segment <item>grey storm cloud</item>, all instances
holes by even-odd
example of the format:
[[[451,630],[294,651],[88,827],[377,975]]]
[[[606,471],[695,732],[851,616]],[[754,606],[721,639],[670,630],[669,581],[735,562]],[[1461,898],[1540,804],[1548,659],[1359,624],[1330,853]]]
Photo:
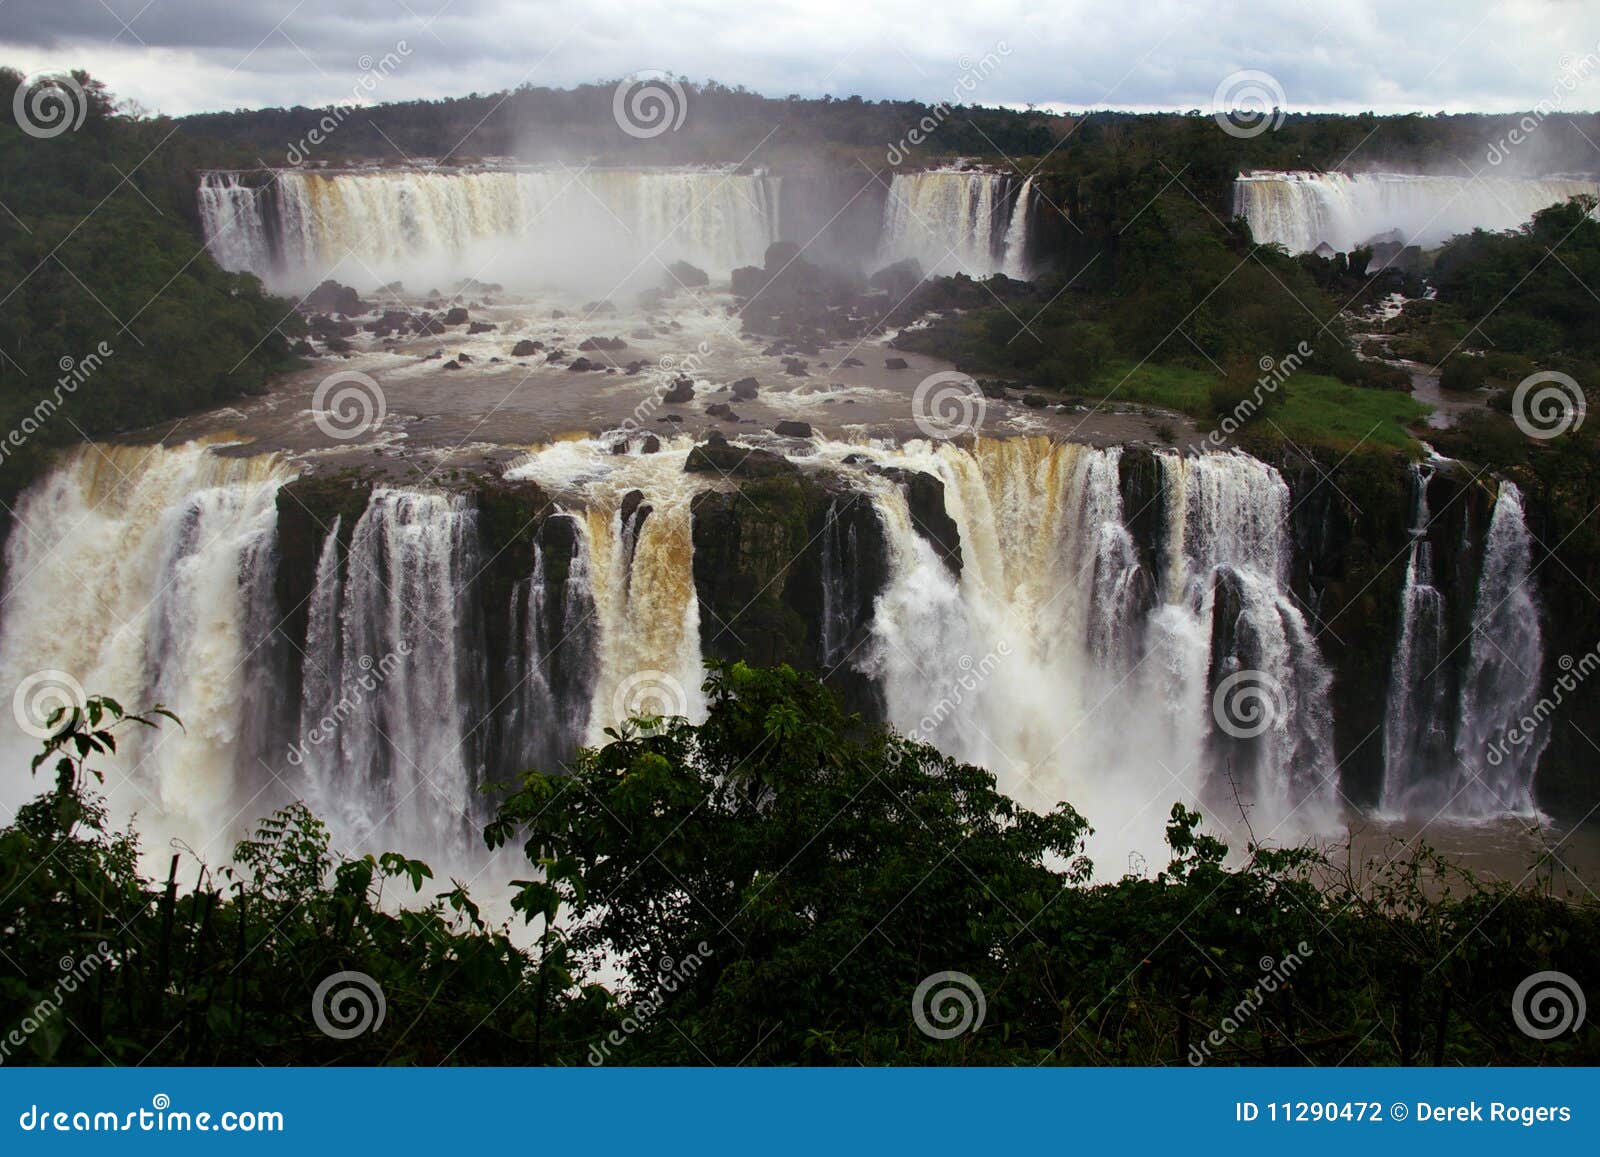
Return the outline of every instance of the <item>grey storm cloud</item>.
[[[323,104],[346,100],[365,63],[405,45],[404,63],[387,78],[376,99],[428,98],[491,91],[524,83],[558,86],[608,79],[647,68],[745,86],[771,95],[862,95],[1064,108],[1207,108],[1223,78],[1244,68],[1267,73],[1282,91],[1287,109],[1463,111],[1529,108],[1545,100],[1570,110],[1600,108],[1600,6],[1586,0],[1429,0],[1404,6],[1370,0],[1310,3],[1293,0],[1181,3],[1170,0],[990,0],[982,5],[952,0],[678,0],[667,6],[632,0],[257,0],[248,4],[179,0],[8,0],[0,5],[0,61],[27,71],[85,67],[119,94],[166,113],[283,104]],[[997,61],[970,94],[955,87],[973,61]]]

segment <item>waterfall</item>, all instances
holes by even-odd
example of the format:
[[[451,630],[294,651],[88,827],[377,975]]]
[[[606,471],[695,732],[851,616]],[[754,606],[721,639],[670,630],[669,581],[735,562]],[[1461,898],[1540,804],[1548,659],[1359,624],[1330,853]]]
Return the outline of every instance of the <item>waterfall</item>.
[[[1469,637],[1452,648],[1447,642],[1448,608],[1443,594],[1433,586],[1432,558],[1425,532],[1428,516],[1426,489],[1429,470],[1418,468],[1417,522],[1403,590],[1402,626],[1394,660],[1385,728],[1385,775],[1381,811],[1397,817],[1470,819],[1537,814],[1532,795],[1532,778],[1548,738],[1548,728],[1524,724],[1542,692],[1543,642],[1539,606],[1529,579],[1532,541],[1525,522],[1521,493],[1513,483],[1501,482],[1483,549],[1479,581],[1473,599]]]
[[[261,791],[271,794],[271,772],[259,762],[265,715],[273,701],[275,608],[272,589],[277,489],[292,473],[274,456],[234,457],[197,443],[179,447],[85,446],[28,491],[20,501],[7,546],[5,604],[0,633],[0,672],[11,689],[34,671],[65,671],[89,694],[109,694],[132,711],[159,701],[179,715],[185,726],[128,732],[104,789],[118,813],[164,817],[161,830],[216,858],[232,850],[238,804]],[[44,786],[22,772],[39,742],[8,722],[4,740],[4,800],[15,804]]]
[[[535,548],[533,574],[512,589],[511,621],[523,646],[509,658],[511,689],[507,730],[512,739],[509,767],[555,770],[586,741],[595,672],[595,603],[585,541],[578,521],[566,514],[547,519]]]
[[[1447,773],[1452,758],[1449,675],[1444,595],[1434,586],[1432,548],[1427,536],[1431,517],[1427,489],[1434,470],[1427,464],[1414,465],[1414,519],[1402,597],[1401,629],[1392,668],[1385,721],[1383,812],[1401,816],[1413,809],[1408,797],[1411,784],[1434,782]]]
[[[836,497],[827,505],[820,539],[821,587],[821,620],[819,626],[819,656],[825,666],[843,658],[859,626],[858,611],[863,602],[862,567],[858,527],[854,521],[842,517],[842,501]]]
[[[335,518],[306,560],[304,638],[289,635],[278,527],[279,490],[295,473],[283,460],[218,445],[84,447],[23,495],[7,546],[5,603],[0,608],[0,672],[13,688],[37,671],[56,670],[133,708],[164,702],[186,726],[130,736],[109,767],[107,790],[119,817],[136,813],[148,847],[178,837],[216,863],[262,813],[300,797],[329,821],[340,851],[402,848],[442,866],[474,863],[477,828],[491,807],[478,788],[529,766],[557,770],[578,745],[605,742],[605,730],[632,714],[705,714],[692,526],[695,497],[718,481],[684,469],[692,440],[672,438],[656,453],[613,453],[609,438],[559,442],[528,453],[504,474],[536,484],[556,507],[533,530],[517,568],[487,580],[475,498],[431,490],[378,487],[358,517]],[[1156,454],[1153,472],[1122,450],[1020,438],[959,444],[812,444],[808,465],[832,479],[811,567],[817,661],[866,679],[894,726],[995,772],[1002,788],[1035,808],[1071,801],[1097,828],[1090,853],[1118,866],[1130,851],[1156,854],[1175,798],[1235,831],[1241,802],[1257,837],[1283,843],[1328,829],[1337,817],[1328,669],[1291,590],[1290,490],[1274,468],[1242,453]],[[1539,695],[1544,650],[1520,491],[1502,482],[1483,544],[1470,613],[1449,614],[1428,550],[1428,470],[1418,471],[1401,632],[1389,679],[1384,812],[1471,818],[1527,813],[1544,730],[1519,726]],[[960,537],[962,565],[951,568],[913,515],[906,470],[936,478]],[[4,735],[5,758],[21,767],[38,746],[19,726]],[[40,786],[12,775],[3,798],[12,807]],[[1471,635],[1449,648],[1448,623],[1470,620]]]
[[[213,172],[202,175],[197,199],[203,234],[209,253],[223,269],[253,273],[265,277],[272,273],[275,265],[266,214],[265,203],[270,194],[264,189],[247,185],[238,172]]]
[[[465,499],[427,492],[376,490],[352,532],[342,581],[330,555],[336,554],[337,526],[324,549],[311,602],[299,743],[287,761],[302,764],[306,793],[342,836],[364,847],[375,832],[431,852],[464,846],[485,814],[477,788],[483,780],[481,717],[485,700],[482,639],[471,613],[478,562],[475,511]]]
[[[1003,245],[1004,259],[1002,271],[1007,277],[1018,280],[1027,280],[1030,272],[1028,257],[1029,244],[1028,227],[1034,177],[1030,175],[1024,179],[1014,201]]]
[[[915,445],[879,460],[926,471],[944,482],[946,507],[960,529],[965,566],[957,579],[914,527],[904,493],[889,482],[867,478],[892,544],[891,579],[877,606],[870,671],[883,682],[891,722],[959,757],[991,767],[1003,789],[1038,807],[1067,799],[1092,819],[1098,832],[1090,848],[1120,864],[1130,849],[1159,849],[1168,808],[1174,799],[1204,806],[1222,828],[1238,818],[1232,795],[1236,783],[1258,835],[1282,840],[1316,830],[1328,820],[1333,797],[1329,674],[1287,588],[1287,487],[1273,469],[1243,455],[1162,456],[1167,569],[1176,571],[1160,593],[1129,532],[1118,481],[1120,451],[1015,438],[965,447]],[[1277,699],[1265,732],[1220,744],[1212,698],[1222,678],[1257,670]]]
[[[1539,607],[1530,580],[1531,538],[1526,525],[1520,490],[1510,481],[1501,482],[1484,549],[1482,568],[1472,619],[1469,651],[1461,692],[1461,720],[1456,741],[1458,786],[1443,805],[1448,814],[1473,818],[1507,814],[1536,815],[1531,792],[1533,774],[1548,738],[1548,727],[1537,727],[1520,742],[1508,742],[1507,732],[1533,708],[1541,693],[1543,646]]]
[[[1015,224],[1016,210],[1007,215],[1006,189],[1009,178],[1002,174],[978,171],[930,170],[894,174],[886,199],[878,255],[880,265],[915,257],[927,276],[961,273],[985,278],[1000,270],[1007,259],[1007,224]]]
[[[1281,245],[1293,253],[1311,252],[1324,243],[1340,253],[1392,235],[1405,244],[1433,248],[1454,235],[1480,228],[1495,231],[1514,229],[1529,221],[1536,211],[1578,195],[1600,193],[1596,181],[1561,178],[1430,176],[1389,173],[1258,172],[1241,175],[1235,183],[1234,214],[1246,218],[1257,243]]]
[[[210,251],[226,268],[245,269],[294,285],[311,285],[329,276],[365,286],[408,275],[447,284],[465,272],[519,286],[578,285],[608,290],[625,281],[660,282],[665,264],[681,259],[720,274],[744,264],[760,264],[767,245],[779,236],[779,179],[711,170],[608,170],[588,169],[369,170],[328,173],[276,170],[270,190],[247,190],[232,173],[205,173],[199,192],[202,220]]]
[[[532,453],[506,471],[507,479],[533,481],[549,489],[569,494],[584,511],[580,525],[595,623],[594,685],[589,705],[587,744],[604,743],[606,730],[634,714],[704,716],[704,666],[700,650],[699,605],[694,585],[691,503],[705,481],[684,471],[691,440],[677,439],[657,453],[614,455],[605,439],[560,443]]]

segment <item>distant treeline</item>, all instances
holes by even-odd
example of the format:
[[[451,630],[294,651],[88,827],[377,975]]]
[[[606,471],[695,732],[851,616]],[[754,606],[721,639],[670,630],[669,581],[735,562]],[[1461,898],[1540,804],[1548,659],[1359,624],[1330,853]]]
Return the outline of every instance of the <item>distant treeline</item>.
[[[983,99],[983,79],[975,77],[970,92],[954,82],[948,102],[772,97],[714,82],[657,84],[673,127],[643,139],[622,131],[614,114],[619,81],[556,89],[526,85],[504,92],[361,106],[246,110],[189,116],[179,122],[186,134],[213,142],[213,151],[230,165],[277,167],[302,157],[314,163],[378,159],[403,164],[415,157],[466,163],[504,155],[527,160],[594,159],[610,163],[744,163],[782,167],[865,161],[879,169],[896,153],[912,166],[958,155],[1017,164],[1027,172],[1038,157],[1066,164],[1087,156],[1135,166],[1157,156],[1207,174],[1251,168],[1395,167],[1465,175],[1475,171],[1542,172],[1595,168],[1595,154],[1584,138],[1600,139],[1600,114],[1284,114],[1276,127],[1245,138],[1222,132],[1206,110],[1147,114],[1104,112],[1075,114],[979,107],[956,98]],[[370,94],[382,98],[380,78]],[[353,83],[352,96],[369,92]]]

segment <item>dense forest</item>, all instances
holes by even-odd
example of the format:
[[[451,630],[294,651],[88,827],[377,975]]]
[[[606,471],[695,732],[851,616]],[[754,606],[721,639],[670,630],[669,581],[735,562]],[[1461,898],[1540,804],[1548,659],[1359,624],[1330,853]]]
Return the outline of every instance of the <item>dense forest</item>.
[[[181,416],[264,387],[269,374],[288,365],[290,336],[301,328],[290,304],[265,295],[255,277],[221,271],[206,251],[198,230],[195,205],[196,170],[210,164],[210,155],[180,132],[174,122],[118,112],[111,94],[86,74],[79,74],[85,116],[79,129],[44,139],[28,134],[9,116],[0,123],[0,339],[0,500],[9,504],[56,446]],[[10,109],[21,76],[0,68],[0,100]]]
[[[1537,887],[1485,885],[1415,845],[1380,863],[1331,863],[1313,851],[1249,847],[1238,866],[1181,804],[1169,816],[1170,863],[1153,876],[1091,886],[1082,849],[1087,823],[1067,804],[1036,815],[997,792],[992,774],[846,714],[810,675],[716,663],[707,677],[707,720],[636,718],[559,776],[533,770],[512,784],[484,838],[522,848],[531,870],[511,901],[523,930],[491,925],[464,886],[433,883],[428,866],[398,853],[336,860],[323,825],[299,804],[268,818],[225,867],[175,854],[165,885],[138,874],[136,834],[111,826],[98,799],[96,765],[127,726],[176,726],[154,712],[132,717],[104,699],[65,719],[35,764],[49,788],[0,833],[0,922],[19,973],[0,979],[6,1021],[37,1027],[11,1062],[147,1064],[1373,1064],[1596,1063],[1594,1033],[1530,1040],[1506,1017],[1505,994],[1531,972],[1600,956],[1600,906],[1551,886],[1557,861],[1535,864]],[[312,998],[320,981],[358,971],[376,984],[328,1009]],[[620,963],[630,982],[603,980]],[[927,990],[940,973],[958,987]],[[437,899],[404,902],[426,887]]]

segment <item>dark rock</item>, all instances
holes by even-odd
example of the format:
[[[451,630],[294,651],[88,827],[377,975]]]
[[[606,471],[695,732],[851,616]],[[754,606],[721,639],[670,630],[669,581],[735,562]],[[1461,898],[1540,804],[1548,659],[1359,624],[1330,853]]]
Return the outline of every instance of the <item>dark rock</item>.
[[[908,363],[904,358],[896,357],[885,358],[885,368],[892,370],[903,370],[908,368]]]
[[[469,315],[466,308],[457,306],[450,309],[443,315],[442,324],[451,327],[469,324]]]
[[[659,452],[661,448],[661,443],[658,437],[652,434],[645,437],[641,444],[641,454],[653,454]]]
[[[488,332],[492,332],[497,328],[494,324],[483,322],[471,322],[468,329],[469,336]]]
[[[691,449],[684,467],[685,473],[708,473],[743,479],[767,478],[799,473],[799,468],[780,455],[769,451],[733,446],[719,435]]]
[[[778,422],[774,428],[775,433],[781,436],[803,438],[810,438],[813,434],[812,428],[809,423],[791,420],[784,420]]]
[[[751,400],[757,396],[759,385],[757,380],[753,377],[745,377],[731,384],[732,397],[736,400],[741,401]]]
[[[703,271],[685,261],[678,260],[667,266],[667,285],[669,289],[680,286],[686,288],[697,288],[709,285],[709,276]]]
[[[458,370],[462,368],[459,362],[454,359],[452,359],[444,363],[442,367],[445,370]]]
[[[535,340],[524,339],[517,342],[510,354],[515,357],[527,357],[539,352],[544,348],[543,343]]]
[[[667,404],[685,404],[693,400],[695,395],[692,381],[685,377],[678,377],[663,396],[662,401]]]
[[[353,316],[369,312],[369,307],[360,298],[356,290],[330,279],[325,281],[299,301],[300,307],[304,309]]]
[[[868,278],[871,288],[884,291],[896,298],[904,297],[913,291],[924,279],[924,270],[915,258],[906,258],[881,269]]]
[[[728,403],[718,402],[706,406],[706,413],[710,416],[736,422],[740,420],[739,416],[734,412]]]
[[[570,372],[585,372],[603,369],[602,365],[595,363],[584,357],[580,356],[572,361],[566,368]]]
[[[909,511],[914,529],[928,541],[953,574],[959,576],[963,562],[959,528],[946,510],[943,481],[924,472],[890,468],[883,472],[885,476],[894,479],[906,488]]]

